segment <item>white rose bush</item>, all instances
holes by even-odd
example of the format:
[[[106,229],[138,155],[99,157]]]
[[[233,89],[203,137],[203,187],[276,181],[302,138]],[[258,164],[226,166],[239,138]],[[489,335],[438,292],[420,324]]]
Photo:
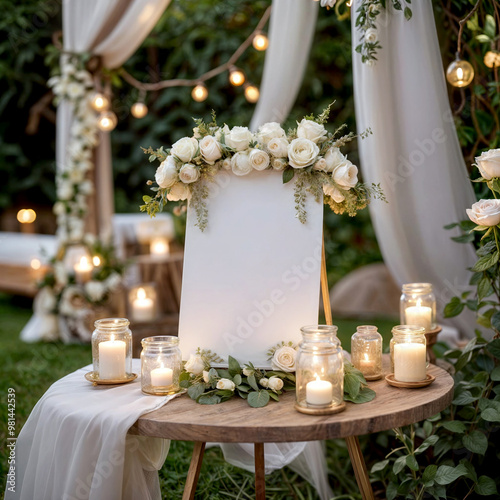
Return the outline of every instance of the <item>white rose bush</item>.
[[[284,184],[295,180],[294,193],[296,216],[302,224],[308,220],[305,205],[307,196],[312,195],[317,202],[325,201],[336,214],[348,213],[352,217],[357,211],[366,207],[371,198],[384,198],[378,185],[369,186],[358,182],[358,168],[341,152],[341,148],[356,137],[353,133],[342,135],[343,125],[332,134],[324,127],[330,112],[330,106],[317,117],[307,117],[296,123],[297,127],[286,132],[277,122],[270,122],[263,125],[254,134],[247,127],[237,126],[231,128],[227,125],[219,126],[214,115],[211,124],[198,119],[192,137],[181,138],[169,149],[143,149],[149,156],[150,162],[159,161],[154,180],[147,181],[155,195],[144,195],[141,210],[152,216],[161,211],[168,201],[187,202],[196,211],[197,225],[203,232],[208,225],[208,212],[206,201],[209,196],[209,186],[219,171],[226,171],[240,177],[267,170],[281,172]],[[372,132],[368,130],[360,136],[364,138]]]

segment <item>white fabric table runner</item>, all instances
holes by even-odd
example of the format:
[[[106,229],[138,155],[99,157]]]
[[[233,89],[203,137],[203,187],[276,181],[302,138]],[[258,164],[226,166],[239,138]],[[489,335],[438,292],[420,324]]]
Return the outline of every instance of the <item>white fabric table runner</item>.
[[[140,376],[132,383],[116,386],[93,386],[84,378],[84,374],[93,368],[89,365],[66,376],[53,384],[36,405],[18,437],[16,445],[16,463],[15,492],[6,491],[5,500],[161,500],[161,496],[157,471],[162,467],[168,452],[170,441],[157,438],[126,435],[129,429],[141,415],[159,408],[176,396],[147,396],[141,392]],[[133,359],[133,372],[140,374],[140,360]]]

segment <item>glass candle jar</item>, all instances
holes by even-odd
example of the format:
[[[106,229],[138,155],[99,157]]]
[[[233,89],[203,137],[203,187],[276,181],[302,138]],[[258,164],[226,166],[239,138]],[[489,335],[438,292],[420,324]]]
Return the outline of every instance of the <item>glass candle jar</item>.
[[[402,288],[402,293],[400,301],[400,320],[402,325],[413,325],[425,328],[426,332],[430,332],[436,328],[436,299],[433,290],[432,284],[428,283],[413,283],[409,284],[404,284]]]
[[[128,304],[129,316],[133,322],[152,322],[157,318],[158,314],[158,302],[156,290],[154,284],[141,284],[130,289],[128,293]]]
[[[357,326],[357,332],[352,335],[351,342],[351,361],[355,368],[362,372],[366,380],[376,380],[382,377],[382,338],[376,326],[367,325]]]
[[[340,342],[336,336],[337,326],[321,325],[316,326],[308,326],[301,328],[302,340],[300,344],[296,359],[296,406],[299,411],[303,408],[309,410],[317,410],[322,413],[343,403],[343,384],[344,374],[343,357]]]
[[[92,346],[93,366],[95,374],[102,380],[114,380],[118,381],[126,379],[132,372],[132,334],[129,328],[129,321],[124,318],[107,318],[94,321],[95,329],[92,335]]]
[[[155,336],[144,338],[142,342],[143,349],[141,353],[141,379],[142,391],[147,394],[158,395],[167,395],[176,393],[180,390],[179,379],[182,367],[182,357],[181,352],[178,346],[179,342],[178,337],[170,336]]]
[[[426,356],[426,340],[424,328],[411,325],[399,325],[392,329],[393,336],[390,343],[391,367],[394,373],[394,379],[401,382],[418,382],[424,380],[426,376],[427,361]]]

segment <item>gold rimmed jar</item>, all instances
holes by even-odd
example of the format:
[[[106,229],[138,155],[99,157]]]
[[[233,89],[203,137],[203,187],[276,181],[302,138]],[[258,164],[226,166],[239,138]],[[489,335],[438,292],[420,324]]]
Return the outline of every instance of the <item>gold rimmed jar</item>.
[[[357,331],[352,335],[351,342],[351,361],[355,368],[362,372],[366,380],[376,380],[382,378],[382,338],[376,326],[368,325],[357,326]]]

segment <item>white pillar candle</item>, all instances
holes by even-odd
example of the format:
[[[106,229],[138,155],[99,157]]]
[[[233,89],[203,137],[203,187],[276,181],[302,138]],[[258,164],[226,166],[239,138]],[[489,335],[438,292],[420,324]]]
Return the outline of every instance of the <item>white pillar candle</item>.
[[[75,278],[78,283],[85,283],[90,280],[93,268],[92,264],[86,256],[82,256],[79,262],[74,265]]]
[[[173,369],[167,368],[162,367],[151,370],[151,386],[170,386],[173,382]]]
[[[155,306],[154,302],[152,298],[147,297],[145,289],[141,287],[137,292],[137,298],[132,301],[132,316],[134,321],[138,322],[142,322],[153,321],[156,315],[155,312]]]
[[[320,380],[318,376],[317,379],[306,384],[306,403],[312,405],[328,405],[332,403],[333,397],[333,388],[332,384],[328,381]]]
[[[165,255],[169,254],[169,243],[166,238],[158,237],[151,239],[150,248],[150,253],[153,255]]]
[[[405,324],[417,326],[425,328],[427,332],[431,331],[432,327],[432,308],[427,306],[421,306],[421,300],[419,299],[416,306],[407,307],[405,310]]]
[[[424,344],[412,343],[403,343],[394,345],[394,379],[401,382],[416,382],[424,380],[426,377],[426,347]]]
[[[375,360],[369,358],[368,354],[364,354],[364,357],[359,360],[359,370],[364,374],[368,373],[374,370],[375,366]]]
[[[115,340],[100,342],[98,346],[99,352],[99,378],[103,380],[111,380],[124,378],[126,374],[125,370],[126,360],[126,345],[125,341]]]

